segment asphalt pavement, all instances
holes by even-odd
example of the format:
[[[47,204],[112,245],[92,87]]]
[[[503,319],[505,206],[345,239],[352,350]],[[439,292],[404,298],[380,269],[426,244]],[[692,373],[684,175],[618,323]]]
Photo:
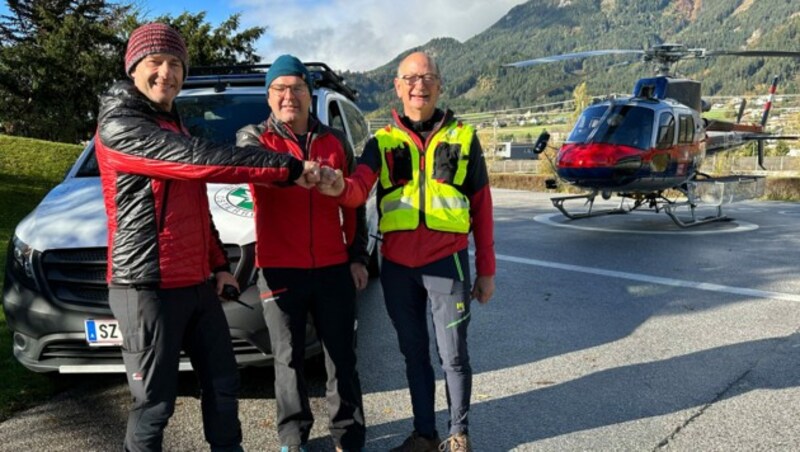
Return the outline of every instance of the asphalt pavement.
[[[498,257],[495,299],[483,307],[474,302],[469,341],[474,374],[471,432],[475,451],[579,451],[590,450],[661,451],[797,450],[800,437],[795,421],[800,417],[800,236],[797,232],[800,203],[751,201],[725,206],[733,220],[681,231],[666,215],[646,212],[566,222],[550,204],[548,194],[494,189],[496,250]],[[107,451],[120,449],[129,397],[123,376],[69,377],[79,381],[78,387],[0,424],[0,451]],[[403,364],[383,303],[380,283],[374,279],[360,296],[358,351],[368,429],[367,451],[385,451],[400,443],[413,428]],[[274,420],[275,405],[271,368],[242,370],[244,387],[240,404],[245,450],[278,451]],[[206,450],[196,386],[192,374],[183,374],[178,405],[165,435],[165,451]],[[312,451],[334,450],[326,429],[324,374],[317,364],[309,370],[313,406],[317,419],[309,446]],[[444,435],[447,422],[444,384],[439,371],[437,383],[438,430]]]

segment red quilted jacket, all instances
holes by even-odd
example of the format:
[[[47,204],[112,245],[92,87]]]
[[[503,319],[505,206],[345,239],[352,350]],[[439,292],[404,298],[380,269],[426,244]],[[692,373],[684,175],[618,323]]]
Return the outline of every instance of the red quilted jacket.
[[[167,288],[194,285],[206,280],[212,272],[227,269],[227,260],[216,230],[211,220],[205,182],[238,183],[252,181],[263,183],[296,179],[303,172],[302,162],[287,155],[267,152],[261,147],[239,148],[190,137],[181,125],[177,111],[167,113],[159,110],[128,81],[117,82],[102,98],[95,144],[108,220],[108,282],[117,285],[146,285]]]

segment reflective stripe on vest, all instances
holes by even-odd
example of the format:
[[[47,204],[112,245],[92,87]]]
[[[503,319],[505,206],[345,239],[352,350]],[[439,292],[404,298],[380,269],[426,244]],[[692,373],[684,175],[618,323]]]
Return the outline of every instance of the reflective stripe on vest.
[[[424,177],[420,178],[420,151],[406,132],[394,127],[388,127],[380,130],[375,134],[380,152],[382,163],[379,180],[384,193],[379,205],[381,216],[379,226],[382,233],[394,231],[418,229],[420,219],[420,212],[424,212],[424,221],[429,229],[446,232],[468,233],[470,228],[469,199],[453,185],[462,185],[467,175],[467,168],[471,143],[474,136],[474,130],[471,126],[452,121],[437,132],[426,149],[425,168]],[[452,183],[441,182],[433,178],[435,166],[435,151],[442,143],[460,146],[460,153]],[[388,162],[393,151],[409,149],[411,162],[411,179],[399,186],[393,181]]]

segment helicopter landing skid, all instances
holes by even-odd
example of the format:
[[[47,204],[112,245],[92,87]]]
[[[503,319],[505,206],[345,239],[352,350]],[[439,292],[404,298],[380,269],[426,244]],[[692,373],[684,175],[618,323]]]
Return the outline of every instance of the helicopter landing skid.
[[[573,220],[594,217],[603,215],[624,214],[648,204],[657,213],[663,210],[679,228],[688,228],[719,221],[731,221],[732,219],[723,214],[721,204],[715,205],[716,213],[699,219],[696,210],[699,204],[687,201],[679,202],[668,199],[660,194],[643,198],[636,198],[627,194],[620,194],[621,198],[619,207],[599,210],[594,209],[594,201],[599,192],[595,191],[590,193],[550,198],[552,203],[566,218]],[[565,201],[579,200],[584,199],[589,208],[583,213],[576,213],[568,211],[565,206]],[[689,217],[678,215],[678,210],[686,207],[689,211]],[[626,207],[625,203],[626,199],[633,199],[633,204]],[[692,193],[682,190],[688,198],[692,197]]]
[[[593,192],[585,194],[557,197],[551,198],[552,204],[566,217],[571,220],[591,217],[603,215],[618,214],[624,214],[629,212],[629,210],[624,208],[623,205],[624,200],[620,203],[619,207],[611,209],[594,210],[593,206],[597,191],[593,191]],[[582,213],[571,213],[567,211],[564,205],[564,201],[577,200],[579,199],[584,199],[588,207],[587,211]]]
[[[719,221],[731,221],[732,219],[723,214],[721,206],[716,206],[716,215],[713,215],[702,218],[698,218],[696,214],[696,209],[697,205],[689,202],[676,203],[671,203],[663,204],[663,210],[673,221],[677,225],[682,228],[686,228]],[[679,217],[676,212],[676,210],[682,207],[688,207],[691,217],[688,221]]]

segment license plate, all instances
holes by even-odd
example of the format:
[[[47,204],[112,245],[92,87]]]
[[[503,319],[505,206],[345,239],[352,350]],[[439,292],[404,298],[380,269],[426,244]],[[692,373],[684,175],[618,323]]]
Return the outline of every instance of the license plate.
[[[85,333],[87,342],[91,346],[122,346],[122,335],[117,320],[113,319],[87,319],[85,322]]]

